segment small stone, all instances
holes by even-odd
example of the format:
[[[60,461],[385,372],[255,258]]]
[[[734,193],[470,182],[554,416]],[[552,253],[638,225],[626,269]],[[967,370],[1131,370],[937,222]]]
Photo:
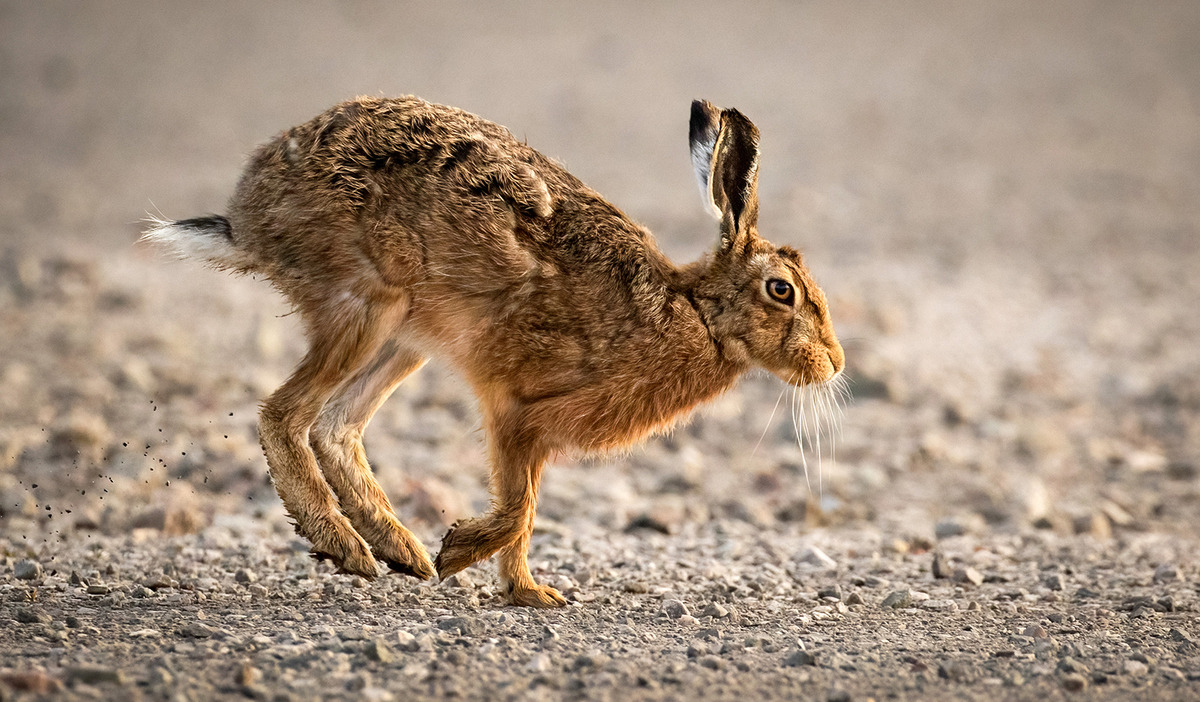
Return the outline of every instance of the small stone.
[[[814,546],[809,546],[796,557],[799,562],[827,569],[835,569],[837,566],[837,562],[820,549]]]
[[[268,597],[270,591],[265,586],[256,583],[251,585],[247,588],[248,592],[256,599],[264,599]]]
[[[956,682],[966,682],[970,680],[972,676],[970,667],[965,662],[954,660],[949,661],[943,661],[938,664],[938,677],[944,679]]]
[[[934,578],[939,579],[949,578],[953,573],[949,568],[946,557],[939,551],[934,551],[932,557],[931,571]]]
[[[101,584],[92,584],[87,587],[86,592],[90,595],[105,595],[109,594],[110,590],[109,586]]]
[[[476,585],[466,571],[462,571],[442,581],[443,586],[452,588],[473,589]]]
[[[841,600],[842,596],[842,592],[840,586],[836,584],[818,590],[818,597],[825,599],[825,598],[837,600]]]
[[[453,617],[439,621],[436,625],[438,629],[454,634],[465,636],[478,634],[480,629],[478,622],[473,619],[465,617]]]
[[[1140,677],[1149,673],[1149,666],[1145,663],[1141,661],[1131,659],[1126,661],[1123,666],[1123,670],[1124,674],[1134,677]]]
[[[543,627],[541,638],[543,643],[554,643],[559,641],[561,637],[556,628],[550,625],[547,625]]]
[[[938,521],[935,527],[934,531],[936,539],[941,539],[964,535],[967,533],[967,527],[958,521],[950,519]]]
[[[1028,637],[1036,639],[1044,639],[1049,637],[1048,633],[1045,628],[1038,624],[1034,624],[1027,627],[1022,631],[1022,635]]]
[[[18,607],[14,614],[14,618],[18,623],[33,624],[47,624],[51,622],[53,618],[41,611],[25,607]]]
[[[1177,582],[1183,579],[1177,568],[1173,564],[1167,563],[1163,563],[1156,568],[1153,577],[1153,581],[1160,584],[1164,583]]]
[[[880,605],[882,609],[900,609],[909,607],[912,603],[913,599],[913,595],[910,589],[894,590],[887,595]]]
[[[1182,461],[1175,461],[1168,464],[1166,468],[1166,472],[1169,477],[1176,480],[1188,480],[1197,477],[1198,472],[1197,466],[1193,463]]]
[[[784,658],[783,664],[786,667],[816,666],[816,657],[812,654],[802,649],[797,649]]]
[[[1042,581],[1043,586],[1052,591],[1060,591],[1064,590],[1065,586],[1064,578],[1061,574],[1053,573],[1045,576]]]
[[[550,656],[546,653],[538,653],[532,657],[526,667],[528,671],[538,673],[545,673],[551,669],[551,661]]]
[[[851,702],[852,697],[848,691],[841,689],[831,689],[826,698],[826,702]]]
[[[1075,673],[1071,673],[1063,676],[1060,681],[1063,688],[1070,692],[1080,692],[1086,689],[1088,684],[1087,679],[1083,675]]]
[[[686,615],[690,615],[689,610],[683,602],[673,599],[668,599],[663,601],[659,610],[670,619],[676,620]]]
[[[858,592],[853,592],[846,597],[845,604],[848,605],[861,605],[866,604],[862,597]]]
[[[252,571],[242,568],[244,569],[238,569],[235,574],[235,580],[240,583],[249,584],[257,581],[257,575]]]
[[[380,639],[373,639],[367,642],[364,648],[364,652],[368,659],[384,664],[389,664],[395,661],[396,657],[394,653],[386,643]]]
[[[1075,659],[1069,656],[1064,656],[1059,662],[1057,666],[1057,671],[1067,674],[1076,673],[1082,675],[1086,675],[1090,673],[1090,669]]]
[[[960,568],[955,570],[953,576],[953,580],[960,583],[969,583],[973,585],[978,586],[982,584],[984,579],[981,573],[973,567]]]
[[[193,622],[178,630],[177,634],[185,638],[206,639],[211,637],[215,632],[212,628],[200,622]]]
[[[729,616],[729,612],[724,606],[719,603],[709,603],[701,613],[701,617],[705,617],[715,619],[724,619]]]
[[[64,672],[65,682],[69,685],[80,683],[88,685],[107,684],[125,685],[125,676],[120,669],[98,666],[77,666],[66,668]]]
[[[414,652],[420,650],[420,644],[414,635],[406,631],[401,630],[396,632],[395,636],[397,648],[406,652]]]
[[[707,655],[700,658],[699,663],[701,666],[712,670],[720,670],[723,666],[723,661],[718,657],[714,655]]]
[[[41,564],[36,561],[28,559],[17,560],[13,567],[13,573],[15,578],[21,580],[36,580],[41,578],[43,574],[43,570]]]
[[[1168,633],[1169,638],[1173,641],[1182,643],[1195,644],[1194,639],[1186,632],[1177,628],[1172,628]]]

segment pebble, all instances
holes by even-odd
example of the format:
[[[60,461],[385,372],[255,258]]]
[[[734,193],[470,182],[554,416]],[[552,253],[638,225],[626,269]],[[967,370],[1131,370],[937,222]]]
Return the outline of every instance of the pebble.
[[[87,587],[86,592],[90,595],[104,595],[109,594],[110,590],[109,586],[101,584],[92,584]]]
[[[798,649],[787,655],[783,660],[783,666],[788,667],[816,666],[816,657],[808,651],[802,649]]]
[[[420,644],[416,637],[411,633],[403,630],[398,630],[395,635],[397,648],[402,651],[409,652],[414,652],[420,650]]]
[[[818,590],[818,597],[837,600],[841,600],[842,596],[842,592],[840,586],[836,584]]]
[[[18,623],[35,624],[46,624],[52,621],[50,616],[41,611],[26,607],[18,607],[14,614],[14,618]]]
[[[983,576],[979,571],[972,567],[959,568],[955,570],[953,576],[954,581],[962,583],[969,583],[973,585],[978,586],[982,584],[984,580]]]
[[[1156,568],[1153,577],[1153,581],[1158,584],[1181,581],[1183,578],[1176,566],[1170,563],[1163,563]]]
[[[77,666],[64,669],[64,681],[69,685],[80,683],[88,685],[109,684],[124,685],[126,681],[123,671],[119,669],[100,666]]]
[[[968,530],[965,525],[955,520],[948,519],[937,522],[934,529],[935,537],[941,539],[964,535]]]
[[[938,664],[938,677],[956,682],[968,682],[972,677],[972,673],[969,665],[962,661],[954,660],[949,661],[943,661]]]
[[[861,605],[865,604],[865,602],[861,595],[857,592],[852,592],[846,597],[845,604],[848,605]]]
[[[236,571],[234,578],[237,582],[246,584],[255,583],[258,579],[256,574],[252,571],[242,568]]]
[[[1062,687],[1068,691],[1073,692],[1079,692],[1085,690],[1088,684],[1087,678],[1080,674],[1073,673],[1062,676],[1061,681]]]
[[[15,578],[21,580],[36,580],[41,578],[43,574],[43,569],[40,563],[36,561],[28,559],[20,559],[13,566],[13,573]]]
[[[684,616],[690,615],[688,608],[683,602],[673,599],[666,599],[661,603],[660,611],[670,619],[677,620]]]
[[[1065,582],[1063,577],[1061,574],[1053,573],[1045,576],[1042,581],[1043,586],[1052,591],[1062,591],[1065,587]]]
[[[396,657],[395,654],[387,644],[381,639],[373,639],[368,641],[364,648],[364,652],[368,659],[384,664],[389,664],[395,661]]]
[[[799,562],[827,569],[835,569],[837,566],[837,562],[818,547],[813,546],[809,546],[796,557]]]
[[[939,551],[934,551],[932,556],[931,573],[935,579],[943,579],[951,577],[952,573],[949,567],[946,557]]]
[[[465,617],[452,617],[436,622],[437,629],[462,636],[468,636],[478,634],[480,630],[479,624],[476,620]]]
[[[1149,673],[1149,666],[1144,662],[1130,659],[1124,662],[1122,670],[1123,670],[1124,674],[1133,677],[1140,677]]]
[[[193,622],[183,627],[177,631],[178,635],[189,638],[202,639],[206,639],[211,637],[216,633],[214,629],[200,622]]]
[[[913,601],[913,594],[910,589],[894,590],[887,595],[879,606],[884,609],[900,609],[909,607]]]

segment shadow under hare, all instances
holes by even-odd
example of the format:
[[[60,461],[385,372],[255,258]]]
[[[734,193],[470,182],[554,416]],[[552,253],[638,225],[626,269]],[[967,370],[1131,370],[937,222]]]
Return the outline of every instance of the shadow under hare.
[[[497,552],[504,591],[513,605],[561,606],[561,593],[535,582],[526,563],[543,466],[559,453],[600,451],[625,446],[667,427],[700,404],[724,392],[752,367],[763,367],[794,386],[829,382],[845,365],[824,297],[795,249],[774,246],[757,234],[758,129],[740,112],[696,100],[691,110],[689,147],[705,200],[720,220],[718,245],[698,261],[680,267],[666,258],[648,232],[557,164],[495,124],[458,109],[404,98],[356,98],[281,134],[254,152],[224,215],[153,224],[143,238],[221,269],[264,275],[291,302],[303,321],[311,347],[290,378],[261,405],[260,436],[274,484],[299,533],[346,572],[374,578],[379,558],[393,570],[420,578],[447,577]],[[435,560],[398,518],[367,463],[361,437],[373,414],[400,383],[436,354],[462,373],[477,395],[489,446],[493,500],[489,513],[451,526]]]

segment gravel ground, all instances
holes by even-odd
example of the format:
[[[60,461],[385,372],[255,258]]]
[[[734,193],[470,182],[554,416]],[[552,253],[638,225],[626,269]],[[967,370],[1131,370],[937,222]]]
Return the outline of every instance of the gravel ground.
[[[1200,316],[1200,51],[1200,9],[1191,4],[1031,3],[776,3],[731,10],[712,4],[583,9],[572,5],[396,8],[389,4],[68,5],[0,2],[0,701],[41,697],[151,699],[690,699],[694,698],[935,699],[1176,699],[1200,696]],[[354,93],[414,94],[468,108],[508,125],[651,227],[671,254],[687,260],[715,238],[694,190],[684,138],[688,102],[696,96],[741,108],[763,129],[763,233],[800,247],[829,297],[854,389],[835,446],[800,447],[777,380],[755,375],[676,432],[623,455],[560,463],[548,470],[530,560],[536,574],[568,595],[564,611],[530,611],[503,606],[492,563],[435,584],[392,575],[373,582],[332,573],[294,537],[267,477],[255,434],[256,406],[304,352],[294,318],[264,284],[165,261],[132,245],[146,208],[179,218],[221,209],[250,147]],[[451,522],[487,507],[486,472],[474,400],[462,383],[435,363],[408,381],[378,415],[366,439],[378,474],[406,522],[432,549]]]

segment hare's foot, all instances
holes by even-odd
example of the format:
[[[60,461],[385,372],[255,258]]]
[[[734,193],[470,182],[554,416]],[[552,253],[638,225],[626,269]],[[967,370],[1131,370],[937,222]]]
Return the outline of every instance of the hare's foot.
[[[381,517],[366,523],[360,524],[360,520],[354,520],[376,557],[383,561],[392,571],[424,580],[432,578],[435,573],[433,565],[427,551],[422,543],[394,517],[386,514]]]
[[[460,520],[453,525],[443,538],[441,548],[434,562],[435,567],[440,578],[444,579],[482,560],[488,558],[514,538],[513,530],[498,522],[494,518],[486,517],[482,518]]]
[[[333,520],[319,529],[302,528],[298,523],[296,530],[313,544],[313,555],[319,560],[330,560],[340,572],[361,576],[370,579],[376,578],[379,572],[376,560],[365,540],[352,528],[342,515],[338,514],[344,524],[339,525]]]
[[[531,583],[521,587],[513,587],[508,591],[507,599],[511,605],[541,608],[554,608],[566,606],[566,599],[554,588],[535,583]]]

